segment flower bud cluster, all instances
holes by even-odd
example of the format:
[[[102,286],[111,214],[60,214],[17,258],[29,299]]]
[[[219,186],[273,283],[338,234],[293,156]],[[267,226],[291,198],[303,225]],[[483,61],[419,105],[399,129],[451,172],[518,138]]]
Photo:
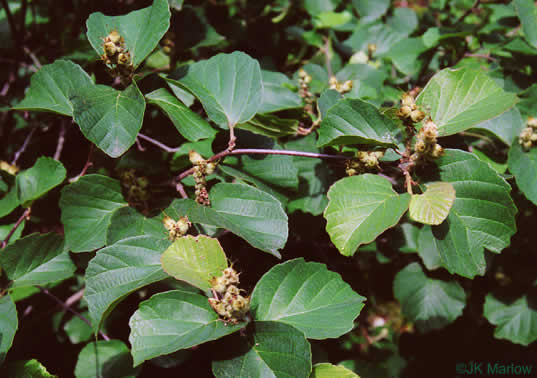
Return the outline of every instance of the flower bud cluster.
[[[401,106],[398,110],[396,114],[400,119],[405,120],[409,120],[413,123],[421,122],[425,117],[427,115],[416,106],[414,97],[408,92],[402,95]]]
[[[315,96],[310,92],[309,88],[309,84],[312,80],[312,77],[302,68],[298,71],[299,79],[299,96],[304,99],[305,104],[304,111],[308,114],[314,114],[314,108]]]
[[[185,235],[188,231],[192,223],[189,221],[187,216],[180,217],[179,220],[176,221],[172,218],[166,215],[162,221],[164,226],[168,231],[168,237],[170,241],[174,241]]]
[[[519,145],[520,143],[525,151],[529,150],[533,145],[537,144],[537,118],[529,117],[526,123],[526,127],[522,131],[519,136]]]
[[[228,267],[223,272],[222,276],[218,277],[213,277],[210,281],[211,286],[216,297],[216,298],[208,298],[209,303],[216,313],[222,317],[227,322],[234,324],[243,321],[250,308],[250,298],[240,295],[241,289],[238,288],[239,280],[239,274],[232,267]]]
[[[167,32],[164,37],[161,41],[162,51],[167,55],[172,55],[175,49],[175,45],[174,41],[175,35],[173,32]]]
[[[217,165],[213,162],[206,162],[200,154],[195,151],[189,151],[189,158],[194,167],[193,177],[195,182],[195,190],[196,202],[197,202],[205,206],[210,206],[210,201],[209,196],[206,185],[206,176],[214,173]]]
[[[331,76],[329,80],[329,85],[330,85],[329,89],[333,89],[342,94],[346,93],[352,90],[353,86],[353,84],[352,80],[348,80],[342,83],[338,81],[336,77],[335,76]]]
[[[104,37],[103,48],[104,53],[100,57],[107,65],[112,66],[119,72],[120,76],[124,78],[130,77],[134,69],[130,52],[126,48],[124,39],[117,30],[112,30],[105,39]]]
[[[439,157],[444,153],[443,149],[437,142],[438,131],[437,130],[437,125],[429,118],[425,123],[423,127],[419,130],[414,147],[414,152],[411,156],[411,160],[416,161],[424,159],[427,160],[435,159]]]
[[[4,161],[0,161],[0,170],[2,170],[12,175],[16,175],[18,173],[19,169],[15,164],[10,164]]]
[[[358,151],[355,158],[346,161],[346,172],[348,176],[351,176],[368,172],[378,170],[379,168],[379,159],[384,155],[384,151]]]
[[[122,185],[126,191],[126,195],[128,202],[133,203],[138,203],[147,201],[149,199],[150,195],[148,188],[149,184],[149,180],[144,176],[137,176],[134,169],[126,169],[120,176],[120,180]]]

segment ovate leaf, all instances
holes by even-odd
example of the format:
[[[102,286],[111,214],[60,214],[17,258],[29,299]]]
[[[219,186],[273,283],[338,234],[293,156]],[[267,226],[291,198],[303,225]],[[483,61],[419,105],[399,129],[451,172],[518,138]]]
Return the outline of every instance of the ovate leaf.
[[[93,13],[90,15],[86,23],[87,29],[87,38],[94,49],[99,55],[103,54],[103,39],[113,30],[117,30],[124,39],[126,48],[130,53],[135,67],[141,63],[157,45],[160,40],[169,28],[171,14],[169,9],[168,0],[154,0],[152,6],[131,12],[125,15],[119,16],[107,16],[99,12]]]
[[[102,340],[100,341],[92,342],[88,344],[80,351],[75,369],[75,378],[124,377],[136,377],[139,368],[133,368],[133,362],[127,346],[119,340],[112,340],[106,341]]]
[[[487,130],[495,135],[503,142],[507,145],[511,145],[514,140],[518,138],[518,136],[524,127],[524,122],[520,113],[517,107],[514,107],[509,110],[494,118],[476,125],[472,128]]]
[[[455,281],[448,282],[436,279],[432,279],[426,276],[418,263],[413,263],[408,265],[396,275],[394,282],[394,294],[396,298],[401,304],[403,314],[411,321],[422,331],[429,331],[435,329],[441,328],[452,322],[461,315],[466,303],[466,295],[462,287]]]
[[[9,295],[0,296],[0,366],[5,359],[5,357],[12,344],[14,336],[18,328],[18,321],[16,308],[14,303]]]
[[[535,307],[535,300],[533,296],[526,295],[511,303],[505,303],[495,298],[492,294],[488,294],[485,299],[484,310],[484,315],[490,323],[497,326],[494,333],[494,337],[498,339],[506,339],[514,343],[526,346],[537,340],[537,310]]]
[[[481,161],[471,153],[455,150],[446,150],[446,154],[436,161],[439,171],[434,181],[440,180],[452,184],[456,192],[456,198],[447,218],[441,225],[431,227],[436,246],[440,252],[443,265],[449,272],[471,278],[476,275],[484,275],[486,266],[484,255],[484,248],[499,254],[503,249],[509,245],[511,236],[516,232],[515,215],[517,210],[509,194],[511,188],[507,182],[501,177],[486,163]]]
[[[210,306],[206,296],[178,290],[174,290],[160,293],[141,303],[138,310],[134,313],[129,322],[131,330],[129,338],[132,348],[131,352],[136,366],[149,359],[214,340],[235,332],[244,327],[248,323],[244,322],[235,325],[227,324],[220,320],[218,315]]]
[[[410,218],[418,222],[431,225],[439,225],[445,220],[448,215],[455,198],[455,190],[451,184],[444,182],[434,182],[426,185],[427,189],[423,194],[412,194],[409,206],[409,214]]]
[[[537,148],[532,148],[528,151],[524,151],[517,139],[511,147],[509,151],[508,161],[509,171],[515,176],[517,185],[527,198],[535,204],[537,204]]]
[[[24,110],[47,111],[69,116],[73,116],[73,107],[70,100],[71,96],[81,88],[93,86],[93,82],[87,73],[78,65],[72,62],[63,60],[56,60],[54,63],[44,66],[36,73],[32,76],[30,86],[23,100],[12,109],[19,110]]]
[[[190,141],[196,141],[202,139],[209,138],[215,135],[216,131],[211,127],[209,123],[187,107],[173,95],[169,93],[166,89],[160,88],[146,95],[148,102],[157,105],[166,113],[173,123],[176,128],[183,137]]]
[[[436,244],[436,240],[430,229],[430,226],[425,226],[420,229],[418,236],[418,245],[417,252],[423,262],[425,266],[428,270],[433,270],[442,267],[442,261],[439,249]]]
[[[338,102],[327,111],[327,115],[323,120],[319,132],[318,146],[338,145],[347,144],[369,144],[383,146],[393,146],[397,143],[397,139],[400,132],[396,124],[388,118],[380,113],[373,105],[358,99],[346,99]]]
[[[117,180],[101,175],[92,174],[84,176],[77,181],[63,188],[60,200],[61,218],[64,228],[67,245],[71,251],[76,252],[92,251],[105,245],[107,229],[113,214],[118,209],[127,205],[122,196],[120,184]]]
[[[51,158],[45,157],[40,157],[37,161],[34,166],[20,173],[16,177],[16,182],[17,194],[19,202],[24,205],[27,202],[38,198],[61,183],[66,178],[66,171],[62,163]]]
[[[237,124],[237,128],[248,130],[254,133],[273,138],[278,138],[286,136],[294,135],[298,132],[299,121],[295,119],[285,119],[269,114],[258,114],[246,123]]]
[[[512,93],[506,92],[492,79],[483,72],[469,69],[451,69],[447,68],[434,75],[417,98],[417,104],[428,110],[433,121],[437,124],[439,135],[444,136],[454,134],[475,126],[482,122],[495,118],[511,108],[519,99]]]
[[[305,378],[309,376],[312,369],[311,362],[311,346],[302,332],[291,326],[280,322],[262,321],[254,322],[255,332],[252,340],[248,342],[245,337],[240,348],[232,348],[236,355],[229,359],[212,361],[212,372],[217,378],[224,377],[246,378],[251,377],[284,377]]]
[[[97,85],[78,89],[70,99],[73,105],[73,113],[74,121],[79,125],[84,136],[111,157],[118,157],[128,150],[134,143],[137,135],[141,128],[145,107],[145,99],[134,82],[122,92],[111,87],[103,85]]]
[[[72,276],[76,268],[70,258],[68,252],[65,248],[63,238],[59,235],[52,233],[43,235],[35,233],[16,241],[5,248],[0,255],[0,264],[10,280],[13,281],[12,288],[27,286],[38,285],[42,285],[66,279]]]
[[[537,8],[533,1],[529,0],[515,0],[514,3],[516,10],[521,22],[524,35],[527,41],[532,45],[537,48]]]
[[[204,235],[200,235],[195,237],[188,235],[177,240],[163,253],[161,259],[162,267],[166,273],[179,280],[185,281],[203,290],[207,290],[211,288],[209,280],[216,276],[220,276],[222,272],[227,266],[227,258],[218,240]]]
[[[366,23],[377,19],[383,15],[387,10],[390,4],[390,0],[353,0],[352,2],[354,6],[359,14],[361,18],[361,23]]]
[[[334,365],[330,363],[319,363],[313,366],[313,370],[310,378],[361,378],[357,374],[343,366]]]
[[[293,85],[290,79],[282,73],[263,70],[261,71],[264,91],[263,92],[263,101],[258,113],[268,113],[288,109],[297,108],[302,106],[302,100],[297,94],[284,85]]]
[[[42,364],[36,359],[30,360],[20,360],[14,361],[10,363],[6,366],[5,373],[10,377],[37,378],[57,378],[57,376],[50,374]]]
[[[251,307],[254,319],[267,321],[271,320],[286,323],[304,332],[306,337],[315,339],[336,338],[348,332],[353,328],[354,320],[359,314],[363,306],[365,298],[353,291],[349,285],[342,280],[340,275],[327,270],[325,265],[312,262],[306,263],[302,257],[277,265],[264,275],[257,284],[252,294],[251,301]]]
[[[135,236],[151,236],[157,239],[161,239],[166,238],[168,232],[165,228],[162,222],[163,214],[151,218],[147,218],[132,207],[122,207],[115,211],[112,216],[106,235],[106,245],[111,245],[120,240]]]
[[[215,123],[233,126],[238,123],[244,123],[251,119],[260,108],[263,101],[263,85],[259,63],[254,59],[244,53],[236,51],[230,54],[219,54],[207,60],[199,61],[179,71],[167,79],[173,84],[183,87],[194,94],[201,102],[208,115]]]
[[[149,284],[165,279],[167,275],[162,269],[160,262],[161,255],[171,243],[165,239],[159,239],[149,236],[138,236],[122,240],[109,247],[100,250],[90,262],[85,274],[86,288],[84,294],[84,298],[88,304],[93,330],[98,330],[105,316],[125,297],[132,292]]]
[[[376,175],[366,174],[340,179],[330,189],[328,193],[329,204],[324,213],[327,224],[326,229],[333,243],[343,255],[351,256],[361,244],[366,244],[375,240],[377,236],[397,223],[409,206],[410,197],[408,193],[400,194],[396,193],[387,179]]]

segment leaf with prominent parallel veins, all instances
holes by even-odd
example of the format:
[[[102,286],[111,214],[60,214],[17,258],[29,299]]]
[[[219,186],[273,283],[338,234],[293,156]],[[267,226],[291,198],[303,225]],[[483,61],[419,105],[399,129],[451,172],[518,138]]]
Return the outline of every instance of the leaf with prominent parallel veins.
[[[16,189],[19,202],[25,207],[27,207],[27,203],[40,197],[55,187],[62,183],[66,176],[66,170],[61,162],[48,157],[40,157],[32,167],[19,173],[16,177]]]
[[[10,295],[5,295],[0,298],[0,366],[4,361],[5,357],[12,344],[16,332],[18,328],[18,320],[16,307]]]
[[[409,206],[409,215],[411,219],[424,224],[435,225],[439,225],[445,220],[448,215],[455,198],[455,190],[451,184],[444,182],[434,182],[426,185],[427,189],[423,194],[412,194]]]

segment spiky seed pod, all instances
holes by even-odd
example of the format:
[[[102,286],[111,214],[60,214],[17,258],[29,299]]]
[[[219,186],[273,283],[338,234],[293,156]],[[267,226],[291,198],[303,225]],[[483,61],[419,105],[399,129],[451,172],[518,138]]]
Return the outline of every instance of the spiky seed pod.
[[[402,95],[401,102],[402,106],[410,106],[414,105],[415,101],[413,97],[409,93],[405,93]]]
[[[190,162],[194,165],[196,165],[204,161],[203,157],[197,152],[193,150],[189,151],[189,158]]]
[[[176,222],[171,218],[172,217],[165,215],[162,221],[164,226],[167,230],[171,230],[175,228]]]
[[[176,223],[176,229],[181,235],[185,235],[188,231],[191,225],[191,222],[189,221],[187,216],[182,216],[184,217],[180,217],[178,221]]]
[[[213,277],[209,282],[210,283],[212,288],[219,294],[221,294],[225,293],[228,285],[228,280],[225,278],[221,276],[217,277]]]
[[[130,66],[131,64],[131,56],[129,52],[128,51],[124,51],[119,53],[117,58],[118,64],[118,65],[125,66]]]
[[[410,106],[406,105],[404,105],[397,111],[396,115],[400,118],[409,118],[411,114],[412,110]]]
[[[413,122],[417,123],[422,121],[425,118],[426,114],[422,111],[418,109],[411,111],[410,116]]]
[[[527,126],[535,129],[536,127],[537,129],[537,118],[531,117],[529,117],[526,123]]]
[[[341,86],[340,94],[341,93],[346,93],[351,91],[353,87],[353,83],[352,80],[346,80]]]
[[[240,290],[237,286],[233,285],[229,285],[226,292],[230,294],[231,295],[235,296],[240,294]]]
[[[105,41],[108,41],[114,43],[114,44],[118,44],[122,42],[122,38],[120,34],[117,30],[115,30],[115,29],[111,31],[105,39]]]
[[[421,154],[425,152],[427,148],[427,146],[423,140],[417,140],[414,149],[415,151]]]
[[[109,57],[111,57],[115,55],[118,51],[119,50],[117,46],[112,42],[105,42],[103,46],[104,51],[106,56]]]
[[[444,151],[442,147],[438,144],[435,144],[433,149],[431,153],[431,155],[433,158],[437,158],[443,155]]]
[[[211,163],[207,163],[205,170],[206,175],[210,175],[213,174],[216,168],[216,164],[213,162],[209,162]]]

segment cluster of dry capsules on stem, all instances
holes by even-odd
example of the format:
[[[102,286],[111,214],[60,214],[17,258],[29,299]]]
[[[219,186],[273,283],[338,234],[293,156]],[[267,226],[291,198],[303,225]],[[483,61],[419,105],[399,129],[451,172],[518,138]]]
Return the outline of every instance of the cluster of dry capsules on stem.
[[[206,176],[214,173],[217,165],[213,162],[207,162],[200,154],[195,151],[189,151],[189,158],[194,167],[193,177],[195,182],[195,192],[196,202],[202,205],[206,206],[210,206],[210,201],[209,196],[206,185]]]
[[[244,297],[239,293],[244,290],[238,288],[239,280],[239,274],[231,267],[224,269],[222,276],[218,277],[213,277],[210,281],[211,287],[214,297],[208,299],[209,303],[216,313],[222,317],[226,323],[230,323],[235,324],[245,319],[246,316],[250,308],[250,301],[249,297]]]
[[[427,160],[427,159],[431,160],[440,157],[443,153],[443,149],[437,142],[438,131],[437,130],[437,125],[430,119],[428,119],[418,133],[414,147],[414,153],[410,157],[411,161],[418,161],[422,159]]]
[[[127,201],[132,204],[143,203],[148,200],[150,196],[148,188],[149,184],[149,180],[144,176],[137,177],[134,169],[126,169],[120,176],[121,183],[126,191]]]
[[[520,143],[525,151],[529,150],[533,145],[537,144],[537,118],[529,117],[526,123],[526,127],[522,131],[519,136],[519,145]]]
[[[346,161],[346,172],[348,176],[351,176],[368,172],[375,171],[380,169],[379,164],[379,158],[384,157],[384,151],[356,151],[356,157],[352,159]]]
[[[168,237],[170,241],[174,241],[185,235],[188,231],[191,225],[191,223],[187,216],[180,217],[176,222],[174,219],[167,215],[165,215],[162,221],[164,226],[168,231]]]
[[[333,89],[342,94],[346,93],[352,90],[353,86],[353,84],[352,80],[348,80],[342,83],[337,80],[336,76],[331,76],[329,80],[329,89]]]
[[[131,79],[134,69],[131,54],[126,48],[124,39],[117,30],[112,30],[104,39],[103,48],[104,52],[101,56],[101,59],[108,65],[114,67],[113,70],[117,75],[118,73],[123,82],[123,80]]]

